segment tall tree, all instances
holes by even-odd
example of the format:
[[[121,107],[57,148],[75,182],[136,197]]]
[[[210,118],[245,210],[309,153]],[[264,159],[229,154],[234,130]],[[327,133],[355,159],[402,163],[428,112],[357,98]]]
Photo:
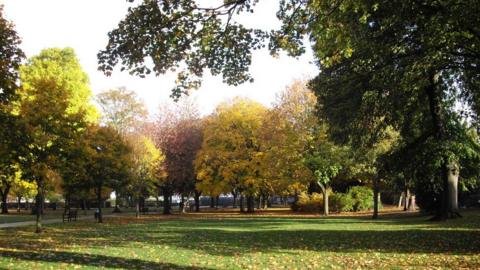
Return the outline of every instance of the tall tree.
[[[59,169],[65,156],[65,147],[71,144],[76,136],[84,128],[86,121],[94,121],[97,116],[95,108],[89,102],[91,94],[88,84],[88,79],[81,67],[72,49],[44,49],[40,54],[29,59],[27,64],[21,67],[20,76],[22,85],[19,91],[20,99],[16,110],[21,120],[21,125],[24,131],[21,143],[21,159],[22,171],[26,174],[25,178],[36,182],[37,190],[36,231],[41,233],[41,209],[50,173]]]
[[[195,185],[194,162],[196,155],[200,148],[202,140],[202,132],[198,110],[194,101],[187,99],[173,106],[166,106],[162,107],[155,126],[155,141],[161,150],[165,155],[165,167],[167,176],[160,181],[159,185],[164,196],[164,214],[170,213],[168,198],[172,193],[177,192],[182,198],[182,203],[184,197],[188,197],[195,192]]]
[[[102,122],[113,127],[122,134],[125,135],[138,129],[138,125],[144,121],[148,113],[143,102],[138,98],[135,92],[128,90],[125,88],[120,88],[116,89],[113,89],[97,94],[96,99],[97,103],[100,105],[102,114]]]
[[[247,198],[247,212],[254,212],[254,196],[257,196],[260,190],[261,180],[260,164],[261,148],[261,142],[259,130],[262,125],[267,109],[262,105],[251,100],[238,98],[233,100],[229,103],[224,103],[218,106],[215,113],[205,125],[202,149],[197,156],[196,166],[197,176],[199,182],[198,186],[208,192],[211,186],[225,187],[231,191],[235,189],[239,191],[243,198],[244,194]],[[227,190],[220,190],[223,192]]]
[[[149,195],[150,195],[155,188],[155,184],[158,179],[158,175],[164,167],[164,161],[165,157],[149,138],[137,135],[137,136],[130,136],[128,142],[132,149],[132,157],[131,161],[132,171],[132,175],[127,187],[129,191],[134,197],[136,205],[136,216],[139,217],[140,213],[140,207],[145,207],[140,203]]]
[[[2,201],[2,213],[8,212],[6,201],[9,191],[18,171],[18,152],[16,143],[21,139],[21,130],[18,126],[18,117],[12,113],[13,103],[18,97],[17,92],[18,73],[19,67],[24,56],[23,52],[19,47],[21,41],[14,28],[14,25],[3,17],[3,6],[0,4],[0,174]]]
[[[83,155],[85,159],[84,168],[89,186],[94,192],[96,196],[98,209],[98,222],[102,224],[103,220],[102,210],[104,201],[110,194],[112,187],[117,186],[119,182],[126,185],[132,174],[131,168],[132,164],[131,149],[124,139],[115,129],[108,127],[101,127],[94,125],[89,126],[84,135],[84,140]]]

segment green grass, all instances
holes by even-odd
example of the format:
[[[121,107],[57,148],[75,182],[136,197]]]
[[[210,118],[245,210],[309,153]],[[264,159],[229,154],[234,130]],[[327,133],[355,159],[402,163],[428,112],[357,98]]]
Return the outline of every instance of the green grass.
[[[34,234],[30,228],[0,230],[0,268],[15,269],[86,269],[109,268],[149,269],[262,269],[381,268],[395,269],[440,268],[463,268],[480,269],[480,211],[466,212],[464,218],[441,223],[428,222],[425,217],[383,218],[373,221],[366,217],[350,217],[310,218],[299,216],[276,217],[248,216],[220,218],[209,218],[208,215],[193,219],[188,216],[168,218],[150,216],[143,220],[137,221],[131,218],[112,218],[100,225],[89,222],[80,222],[50,226],[40,235]]]

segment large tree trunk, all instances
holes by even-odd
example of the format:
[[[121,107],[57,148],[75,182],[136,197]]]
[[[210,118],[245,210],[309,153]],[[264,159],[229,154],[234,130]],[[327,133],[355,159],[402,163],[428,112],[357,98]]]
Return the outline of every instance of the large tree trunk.
[[[415,195],[414,194],[410,194],[408,204],[408,209],[406,210],[411,211],[415,211],[416,209]]]
[[[218,209],[219,205],[220,197],[219,195],[215,197],[215,208]]]
[[[7,196],[5,196],[2,192],[1,205],[1,214],[8,214],[8,207],[7,200]]]
[[[259,195],[257,199],[257,209],[261,209],[262,205],[262,195]]]
[[[164,188],[163,191],[164,202],[163,207],[163,214],[167,215],[171,214],[171,208],[170,197],[170,193],[168,189],[166,188]]]
[[[248,195],[247,198],[247,212],[250,213],[254,213],[255,209],[254,211],[254,196],[252,195]]]
[[[430,83],[426,89],[428,97],[431,117],[433,126],[434,136],[438,144],[443,144],[446,137],[446,131],[444,115],[442,104],[441,96],[438,92],[437,86],[439,83],[439,73],[430,74]],[[453,211],[449,206],[454,204],[448,200],[456,198],[457,190],[450,191],[456,196],[450,195],[449,177],[450,171],[448,160],[449,162],[449,157],[443,153],[441,167],[441,173],[442,189],[440,206],[437,211],[436,215],[431,220],[445,220],[450,216],[459,215],[457,210]]]
[[[200,195],[201,193],[197,191],[195,191],[194,199],[195,203],[195,210],[196,212],[200,212]]]
[[[460,217],[458,203],[458,187],[459,171],[459,167],[457,163],[451,162],[448,166],[448,210],[451,218],[452,217]]]
[[[8,206],[7,202],[8,196],[11,186],[12,185],[7,184],[5,187],[5,189],[0,192],[1,198],[1,204],[2,202],[1,209],[1,213],[4,214],[8,214]]]

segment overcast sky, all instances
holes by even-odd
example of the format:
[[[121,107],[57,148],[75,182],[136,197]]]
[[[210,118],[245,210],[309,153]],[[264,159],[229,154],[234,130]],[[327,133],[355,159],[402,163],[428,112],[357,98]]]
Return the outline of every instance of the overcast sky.
[[[4,7],[6,17],[15,23],[16,29],[22,40],[22,48],[29,57],[39,53],[43,48],[54,47],[73,47],[84,69],[88,73],[92,91],[98,93],[107,89],[123,86],[136,92],[145,103],[152,114],[156,112],[159,104],[163,102],[171,102],[169,96],[175,80],[175,74],[168,74],[157,77],[151,76],[144,79],[131,76],[124,72],[115,72],[112,77],[107,77],[97,70],[97,61],[96,56],[99,50],[103,49],[107,42],[107,33],[114,28],[125,15],[130,4],[123,0],[0,0]],[[273,101],[276,93],[281,91],[295,79],[309,78],[315,75],[318,71],[310,51],[298,60],[285,56],[276,59],[271,57],[267,51],[260,51],[254,54],[251,70],[256,82],[234,87],[223,84],[221,77],[205,76],[202,87],[193,94],[197,101],[203,114],[209,114],[221,101],[237,96],[246,96],[269,106]],[[248,18],[238,18],[240,20],[267,28],[278,27],[279,23],[275,17],[278,1],[274,0],[262,0],[258,6],[256,12]]]

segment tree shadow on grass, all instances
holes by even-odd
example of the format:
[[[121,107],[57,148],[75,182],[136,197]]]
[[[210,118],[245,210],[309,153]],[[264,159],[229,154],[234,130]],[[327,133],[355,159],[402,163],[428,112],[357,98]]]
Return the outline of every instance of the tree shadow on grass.
[[[394,231],[320,230],[297,230],[293,231],[279,230],[255,231],[230,231],[219,229],[194,229],[180,232],[176,230],[169,231],[176,236],[169,238],[167,233],[163,231],[161,236],[157,237],[151,236],[144,237],[144,241],[152,244],[160,243],[173,245],[177,247],[201,251],[213,255],[230,256],[241,253],[248,253],[253,251],[278,252],[289,250],[305,250],[323,252],[370,252],[374,251],[385,253],[447,253],[461,255],[480,253],[480,232],[441,230],[398,230]],[[205,246],[216,247],[205,250]]]
[[[405,253],[440,253],[460,255],[480,254],[480,237],[478,212],[466,218],[442,223],[431,223],[422,218],[398,219],[384,219],[376,221],[362,217],[307,218],[284,218],[202,219],[163,220],[157,222],[133,224],[108,224],[98,225],[86,222],[64,225],[58,225],[47,228],[47,233],[40,235],[33,234],[26,229],[13,229],[0,231],[0,246],[6,249],[24,250],[24,255],[11,251],[1,251],[0,256],[36,261],[37,260],[73,263],[97,266],[101,266],[106,261],[128,268],[131,262],[149,269],[176,268],[181,266],[158,263],[136,259],[72,253],[67,251],[73,247],[115,247],[128,249],[136,242],[153,247],[158,246],[169,246],[173,249],[185,249],[209,255],[231,256],[256,252],[293,254],[304,251],[349,253],[358,252]],[[65,251],[56,253],[51,250],[62,246]],[[45,237],[49,237],[51,241],[38,241]],[[14,242],[9,236],[15,234]]]
[[[95,267],[119,268],[126,269],[187,269],[185,270],[194,269],[207,270],[208,268],[185,266],[169,263],[159,263],[137,259],[115,257],[100,255],[66,252],[52,251],[34,252],[22,250],[23,251],[12,251],[0,250],[0,256],[6,258],[11,258],[25,261],[42,262],[64,263]]]

